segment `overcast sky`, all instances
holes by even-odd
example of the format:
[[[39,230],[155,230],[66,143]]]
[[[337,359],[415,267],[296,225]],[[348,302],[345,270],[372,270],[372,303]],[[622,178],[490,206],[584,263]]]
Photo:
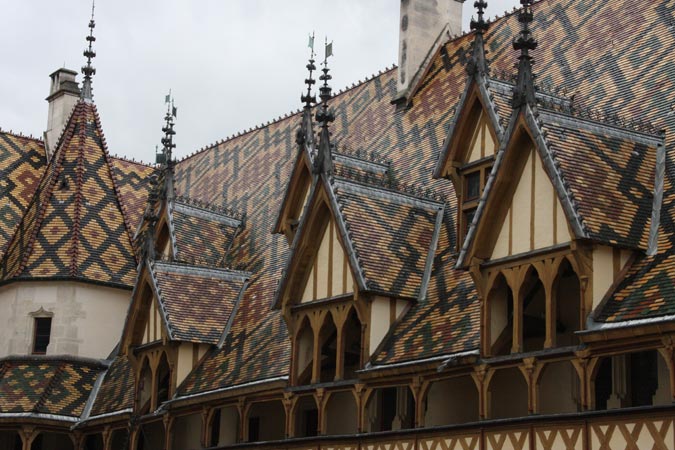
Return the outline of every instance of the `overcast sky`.
[[[149,162],[154,160],[154,148],[160,142],[165,93],[172,89],[178,109],[176,156],[181,157],[213,142],[270,120],[299,108],[307,55],[307,34],[315,30],[318,44],[326,34],[334,43],[334,58],[330,61],[335,91],[393,65],[398,59],[399,0],[97,0],[96,11],[94,99],[100,114],[109,149],[113,153]],[[0,0],[0,10],[5,13],[0,32],[0,48],[3,60],[0,70],[0,128],[40,136],[46,127],[49,74],[63,66],[79,71],[84,62],[83,52],[91,4],[90,0]],[[501,15],[518,4],[518,0],[488,0],[488,16]],[[473,9],[473,0],[464,3],[463,28],[467,29]]]

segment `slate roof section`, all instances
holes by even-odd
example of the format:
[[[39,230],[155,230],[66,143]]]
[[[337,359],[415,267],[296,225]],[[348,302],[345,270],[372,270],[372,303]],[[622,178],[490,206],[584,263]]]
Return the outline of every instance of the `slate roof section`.
[[[95,105],[79,101],[74,109],[36,191],[9,246],[2,265],[2,280],[19,279],[69,279],[103,283],[116,286],[132,287],[135,279],[136,260],[132,248],[129,225],[116,183]]]
[[[157,297],[164,313],[171,339],[177,341],[212,344],[219,344],[231,321],[231,317],[236,311],[250,274],[221,269],[190,266],[177,263],[153,262],[150,267],[157,293]]]
[[[22,413],[45,414],[70,417],[75,419],[80,417],[96,381],[105,366],[92,361],[88,362],[74,359],[63,359],[48,357],[10,357],[0,360],[0,413]]]
[[[104,378],[93,401],[93,405],[89,415],[89,419],[94,418],[100,415],[113,413],[125,410],[133,407],[134,397],[134,376],[132,367],[127,357],[122,357],[118,356],[113,360],[108,368],[102,375]]]
[[[243,224],[241,215],[223,208],[216,208],[192,202],[187,199],[179,198],[174,201],[170,212],[176,251],[175,260],[202,266],[211,266],[224,267],[229,262],[228,255],[236,235],[241,229]]]
[[[4,255],[5,251],[19,224],[36,190],[46,166],[46,159],[43,141],[0,131],[0,259]]]

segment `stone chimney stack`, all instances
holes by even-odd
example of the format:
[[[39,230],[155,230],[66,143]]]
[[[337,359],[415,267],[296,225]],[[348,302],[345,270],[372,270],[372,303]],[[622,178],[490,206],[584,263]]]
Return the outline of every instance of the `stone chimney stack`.
[[[76,78],[77,72],[62,67],[50,75],[51,81],[50,94],[46,99],[48,102],[48,120],[47,129],[44,134],[45,149],[47,154],[47,159],[49,159],[55,150],[59,136],[75,105],[80,98],[80,90]]]
[[[397,101],[403,101],[407,99],[413,82],[428,56],[434,49],[435,45],[447,41],[447,35],[461,34],[462,8],[464,0],[401,0],[400,15],[399,58],[397,84]],[[446,33],[446,38],[440,35]]]

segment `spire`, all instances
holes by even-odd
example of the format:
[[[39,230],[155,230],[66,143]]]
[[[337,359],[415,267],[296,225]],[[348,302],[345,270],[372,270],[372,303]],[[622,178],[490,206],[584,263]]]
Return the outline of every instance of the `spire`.
[[[535,102],[534,76],[532,72],[533,61],[529,51],[536,49],[538,44],[532,35],[529,25],[533,21],[532,4],[532,0],[519,0],[523,6],[519,14],[518,19],[521,24],[521,31],[519,36],[513,41],[513,48],[520,51],[517,83],[514,89],[513,107],[516,108],[526,103],[533,105]]]
[[[173,181],[175,162],[172,154],[173,150],[176,146],[173,141],[173,136],[176,134],[174,128],[174,120],[177,115],[177,108],[175,107],[173,99],[170,92],[165,98],[167,106],[167,111],[165,115],[165,124],[162,130],[165,136],[160,140],[163,147],[161,152],[156,154],[156,161],[160,166],[164,181],[161,197],[171,200],[175,195]]]
[[[93,31],[95,27],[94,15],[95,5],[94,0],[92,0],[92,12],[90,21],[88,26],[90,30],[90,34],[85,38],[88,42],[88,47],[82,54],[87,58],[87,62],[86,66],[83,66],[81,70],[84,75],[84,79],[81,94],[81,98],[86,101],[93,101],[92,84],[92,76],[96,73],[96,69],[92,65],[92,60],[96,55],[96,54],[92,46],[96,39],[93,34]]]
[[[316,104],[316,97],[312,92],[312,88],[316,81],[313,77],[313,73],[316,69],[315,63],[314,42],[314,34],[309,36],[308,47],[310,47],[311,51],[309,60],[306,66],[309,72],[309,77],[305,79],[305,83],[307,86],[307,93],[302,95],[301,96],[301,100],[305,105],[303,111],[302,123],[297,132],[296,141],[301,148],[307,143],[312,148],[314,140],[313,124],[311,110],[313,105]]]
[[[332,50],[332,41],[329,45],[326,38],[325,51],[325,56],[323,64],[322,74],[319,79],[323,81],[323,85],[319,88],[321,103],[319,110],[316,115],[316,119],[319,123],[321,127],[319,146],[317,154],[314,163],[314,171],[317,173],[321,172],[328,173],[332,173],[332,161],[330,135],[328,128],[330,123],[335,120],[334,113],[328,108],[328,101],[332,96],[332,90],[328,83],[333,77],[330,75],[327,61],[329,57],[333,55]]]
[[[149,194],[146,209],[143,218],[147,225],[142,235],[142,240],[138,245],[138,246],[142,253],[142,257],[154,260],[155,258],[155,246],[154,237],[156,230],[155,230],[158,219],[156,208],[159,198],[158,179],[156,174],[152,174],[149,179]]]
[[[484,32],[488,30],[488,25],[484,18],[485,9],[488,5],[486,1],[482,0],[476,0],[474,6],[477,10],[478,20],[471,19],[470,28],[475,31],[473,47],[473,54],[468,66],[467,65],[467,70],[471,75],[478,73],[487,74],[489,69],[485,55],[484,38]]]

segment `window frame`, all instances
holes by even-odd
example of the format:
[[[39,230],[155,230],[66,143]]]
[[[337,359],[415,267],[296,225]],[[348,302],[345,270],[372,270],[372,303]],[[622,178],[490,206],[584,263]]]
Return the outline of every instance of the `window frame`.
[[[33,316],[33,335],[31,349],[31,355],[46,355],[48,347],[51,342],[52,321],[53,317],[51,316],[42,315],[38,316]],[[40,321],[48,321],[48,330],[46,344],[43,351],[37,351],[38,337],[38,330]]]

